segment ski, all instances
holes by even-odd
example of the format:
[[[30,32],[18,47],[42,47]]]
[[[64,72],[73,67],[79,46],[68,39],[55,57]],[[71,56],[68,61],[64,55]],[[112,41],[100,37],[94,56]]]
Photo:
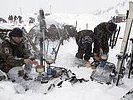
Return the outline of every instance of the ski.
[[[129,4],[129,12],[128,17],[126,23],[124,34],[124,35],[121,47],[120,52],[119,56],[118,54],[117,68],[118,74],[116,84],[117,87],[119,83],[120,78],[121,80],[123,76],[124,65],[125,63],[126,52],[129,38],[132,26],[133,18],[133,2],[130,1]]]
[[[131,49],[131,50],[130,58],[129,67],[128,77],[129,79],[132,72],[133,67],[132,69],[133,65],[132,67],[133,64],[133,38],[130,39],[130,40],[132,44]]]
[[[45,60],[46,57],[44,56],[45,54],[45,42],[44,44],[45,40],[44,42],[45,38],[46,26],[46,25],[44,13],[43,9],[40,9],[39,11],[39,15],[40,29],[41,34],[40,39],[40,54],[41,52],[40,57],[40,65],[44,66],[45,64],[44,60]],[[45,68],[44,69],[45,71]]]
[[[131,98],[133,95],[133,88],[131,89],[121,98],[119,99],[122,100],[132,100],[132,98]]]

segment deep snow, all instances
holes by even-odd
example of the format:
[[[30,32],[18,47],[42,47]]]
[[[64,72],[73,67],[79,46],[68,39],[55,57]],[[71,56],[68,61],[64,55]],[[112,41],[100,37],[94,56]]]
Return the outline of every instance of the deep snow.
[[[70,69],[75,73],[78,78],[82,78],[89,79],[90,81],[89,82],[72,85],[68,82],[67,81],[63,82],[63,84],[62,88],[54,88],[52,91],[45,95],[38,91],[29,90],[24,93],[20,94],[16,93],[14,86],[15,84],[11,82],[7,81],[1,81],[0,84],[0,99],[3,100],[44,100],[42,99],[49,100],[98,100],[118,100],[128,91],[132,88],[133,78],[132,76],[131,79],[128,79],[126,75],[125,76],[122,81],[124,84],[117,86],[114,84],[108,85],[104,84],[100,84],[98,83],[90,80],[90,74],[91,76],[92,69],[83,67],[77,68],[77,65],[74,63],[77,61],[75,57],[75,55],[77,51],[77,46],[74,38],[70,38],[69,40],[65,40],[64,43],[64,45],[61,45],[58,56],[56,61],[53,65],[61,67],[66,67],[64,68]],[[98,24],[103,21],[107,21],[111,18],[104,15],[96,16],[88,14],[80,15],[73,15],[53,14],[53,15],[49,17],[50,19],[50,17],[61,23],[66,23],[74,25],[75,25],[76,20],[78,23],[77,30],[81,30],[86,28],[86,23],[88,23],[88,29],[93,29]],[[119,54],[123,35],[125,27],[125,23],[119,23],[118,26],[121,26],[121,29],[117,44],[116,45],[114,48],[115,49],[110,49],[108,62],[109,61],[115,64],[117,63],[117,59],[116,55]],[[25,23],[25,24],[22,25],[28,30],[32,27]],[[39,88],[40,90],[42,89],[40,88]]]
[[[124,81],[123,79],[124,85],[119,86],[115,86],[115,84],[109,85],[104,84],[100,84],[96,82],[92,81],[85,83],[76,84],[72,86],[69,82],[63,82],[63,84],[62,88],[56,88],[52,91],[45,95],[41,93],[36,92],[31,90],[29,90],[25,93],[21,94],[17,94],[13,88],[14,84],[10,82],[0,82],[0,94],[1,100],[21,100],[23,99],[28,100],[32,99],[33,100],[43,100],[41,99],[50,100],[52,99],[57,100],[89,100],[87,99],[94,100],[98,100],[96,99],[103,100],[117,100],[121,97],[131,88],[132,88],[132,84],[133,80],[131,79],[127,79],[127,76],[125,76]],[[57,66],[64,67],[68,69],[70,69],[76,74],[78,78],[83,78],[91,80],[89,78],[91,74],[92,70],[91,68],[87,68],[83,67],[77,68],[75,62],[75,54],[77,51],[77,46],[74,38],[70,38],[68,41],[64,41],[64,45],[61,46],[59,52],[56,62],[54,65]],[[109,57],[109,61],[116,63],[117,61],[116,53],[118,55],[121,42],[121,38],[120,40],[119,38],[116,46],[114,49],[110,49]],[[122,28],[126,24],[122,23],[124,24],[120,24]],[[122,31],[121,29],[121,33],[123,33]]]

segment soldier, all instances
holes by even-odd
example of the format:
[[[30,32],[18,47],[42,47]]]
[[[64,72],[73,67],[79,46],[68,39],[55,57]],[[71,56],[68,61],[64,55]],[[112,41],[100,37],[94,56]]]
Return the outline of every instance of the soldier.
[[[96,42],[94,34],[92,30],[81,30],[83,31],[79,31],[76,36],[76,42],[78,46],[78,52],[76,53],[76,57],[80,59],[83,59],[87,62],[85,63],[89,63],[87,65],[89,68],[90,64],[89,60],[92,55],[92,45],[94,42],[95,40]]]
[[[22,17],[20,16],[18,16],[19,23],[22,23]]]
[[[23,31],[19,28],[14,28],[9,34],[9,38],[6,39],[2,42],[0,52],[1,61],[0,64],[0,68],[3,72],[8,73],[8,71],[14,67],[18,66],[22,66],[24,64],[28,66],[26,67],[31,67],[32,64],[36,64],[38,63],[34,60],[31,60],[32,55],[31,55],[30,51],[25,48],[24,43]]]
[[[116,30],[117,26],[115,23],[111,22],[103,22],[101,23],[94,28],[94,33],[98,41],[96,41],[94,48],[94,58],[101,57],[105,57],[106,60],[108,56],[109,48],[108,41],[109,39]]]
[[[14,17],[14,24],[17,24],[17,19],[18,19],[16,15]]]

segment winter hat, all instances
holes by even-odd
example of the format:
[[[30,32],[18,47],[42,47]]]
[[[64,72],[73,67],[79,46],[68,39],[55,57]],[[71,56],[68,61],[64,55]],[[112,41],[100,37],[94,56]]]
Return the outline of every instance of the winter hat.
[[[112,22],[108,22],[107,29],[112,32],[116,30],[117,26],[116,24]]]
[[[16,37],[23,37],[23,31],[19,28],[15,28],[9,33],[9,37],[13,37],[11,36]]]

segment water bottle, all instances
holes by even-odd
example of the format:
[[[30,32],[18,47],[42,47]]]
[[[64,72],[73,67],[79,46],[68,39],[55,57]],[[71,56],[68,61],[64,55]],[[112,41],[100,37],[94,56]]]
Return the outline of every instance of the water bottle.
[[[47,74],[48,76],[52,76],[52,73],[53,71],[51,67],[48,67],[47,70]]]

